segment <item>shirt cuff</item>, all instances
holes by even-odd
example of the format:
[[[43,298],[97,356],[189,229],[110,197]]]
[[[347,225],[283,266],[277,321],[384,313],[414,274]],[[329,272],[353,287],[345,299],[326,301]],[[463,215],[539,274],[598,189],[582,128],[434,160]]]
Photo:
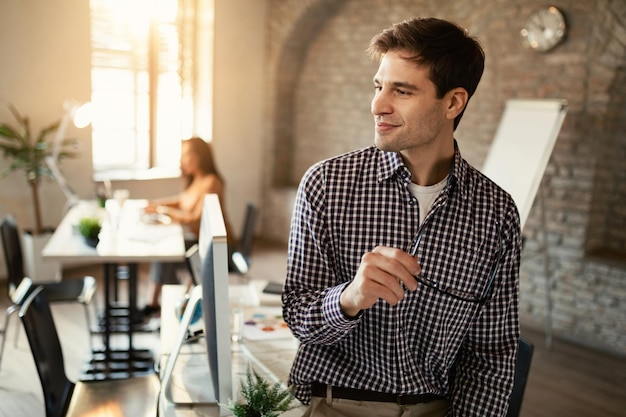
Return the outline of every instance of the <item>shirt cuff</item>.
[[[358,313],[356,317],[348,317],[343,312],[340,305],[340,297],[345,288],[350,283],[346,283],[329,289],[324,299],[322,307],[323,314],[325,319],[332,327],[349,329],[358,325],[360,317],[362,316],[362,311]]]

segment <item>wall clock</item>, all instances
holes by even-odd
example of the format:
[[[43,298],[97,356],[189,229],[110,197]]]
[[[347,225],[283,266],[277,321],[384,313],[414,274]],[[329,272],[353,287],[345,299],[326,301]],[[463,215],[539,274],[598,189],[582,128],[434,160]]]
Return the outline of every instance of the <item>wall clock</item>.
[[[532,50],[540,52],[545,52],[552,49],[562,42],[566,35],[567,31],[567,25],[563,14],[556,6],[545,6],[531,13],[526,20],[520,32],[524,46]]]

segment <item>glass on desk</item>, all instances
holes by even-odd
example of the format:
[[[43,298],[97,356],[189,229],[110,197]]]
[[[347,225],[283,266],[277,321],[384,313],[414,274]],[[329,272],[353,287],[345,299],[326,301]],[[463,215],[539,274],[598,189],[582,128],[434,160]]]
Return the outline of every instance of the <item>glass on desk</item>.
[[[230,318],[231,340],[234,342],[240,342],[243,338],[244,318],[243,301],[243,297],[237,296],[230,297]]]
[[[115,189],[113,193],[113,198],[117,203],[120,210],[124,207],[124,204],[129,197],[130,194],[128,189]]]
[[[119,204],[116,200],[109,199],[105,203],[106,217],[107,229],[110,234],[114,234],[118,231],[122,218],[122,210]]]
[[[231,276],[229,279],[229,292],[230,318],[231,338],[233,342],[238,342],[243,339],[244,331],[244,311],[252,307],[256,307],[260,305],[260,300],[255,285],[246,279],[238,276]]]
[[[113,198],[106,200],[105,207],[109,232],[114,235],[120,230],[126,227],[134,225],[139,219],[140,214],[145,204],[142,200],[129,200],[129,191],[126,189],[118,189],[113,192]]]

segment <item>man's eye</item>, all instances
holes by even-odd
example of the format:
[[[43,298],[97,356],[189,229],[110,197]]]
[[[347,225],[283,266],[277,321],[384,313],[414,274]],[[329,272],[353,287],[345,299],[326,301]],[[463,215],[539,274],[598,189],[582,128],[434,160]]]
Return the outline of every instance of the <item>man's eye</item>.
[[[399,95],[408,95],[411,93],[409,92],[404,90],[398,89],[397,92]]]
[[[382,90],[382,86],[376,85],[374,87],[375,91],[380,91]]]

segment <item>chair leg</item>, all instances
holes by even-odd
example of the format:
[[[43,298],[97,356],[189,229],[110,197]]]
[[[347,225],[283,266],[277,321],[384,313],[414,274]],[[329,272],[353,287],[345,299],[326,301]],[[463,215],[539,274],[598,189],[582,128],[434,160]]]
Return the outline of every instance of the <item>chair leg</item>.
[[[20,332],[21,326],[19,325],[17,325],[15,330],[14,343],[14,348],[18,348],[18,344]],[[18,308],[16,308],[15,311],[16,313],[18,310]]]
[[[12,305],[7,308],[6,313],[5,319],[4,326],[0,333],[2,333],[2,342],[0,345],[0,368],[3,355],[4,348],[7,336],[8,336],[8,327],[11,317],[14,313],[18,311],[19,306]]]
[[[93,336],[99,335],[103,336],[103,332],[101,328],[100,317],[100,312],[95,295],[91,301],[93,310],[93,314],[94,320],[90,329],[90,334]],[[99,342],[104,343],[104,341],[102,340]]]
[[[6,332],[8,323],[9,321],[9,317],[8,313],[6,314],[4,326],[2,330],[0,330],[0,334],[2,335],[2,341],[0,344],[0,368],[1,370],[1,365],[4,348],[5,343],[7,334]]]
[[[88,304],[83,304],[84,309],[85,313],[87,328],[88,332],[87,333],[89,341],[89,347],[91,352],[93,352],[93,341],[92,322]]]

